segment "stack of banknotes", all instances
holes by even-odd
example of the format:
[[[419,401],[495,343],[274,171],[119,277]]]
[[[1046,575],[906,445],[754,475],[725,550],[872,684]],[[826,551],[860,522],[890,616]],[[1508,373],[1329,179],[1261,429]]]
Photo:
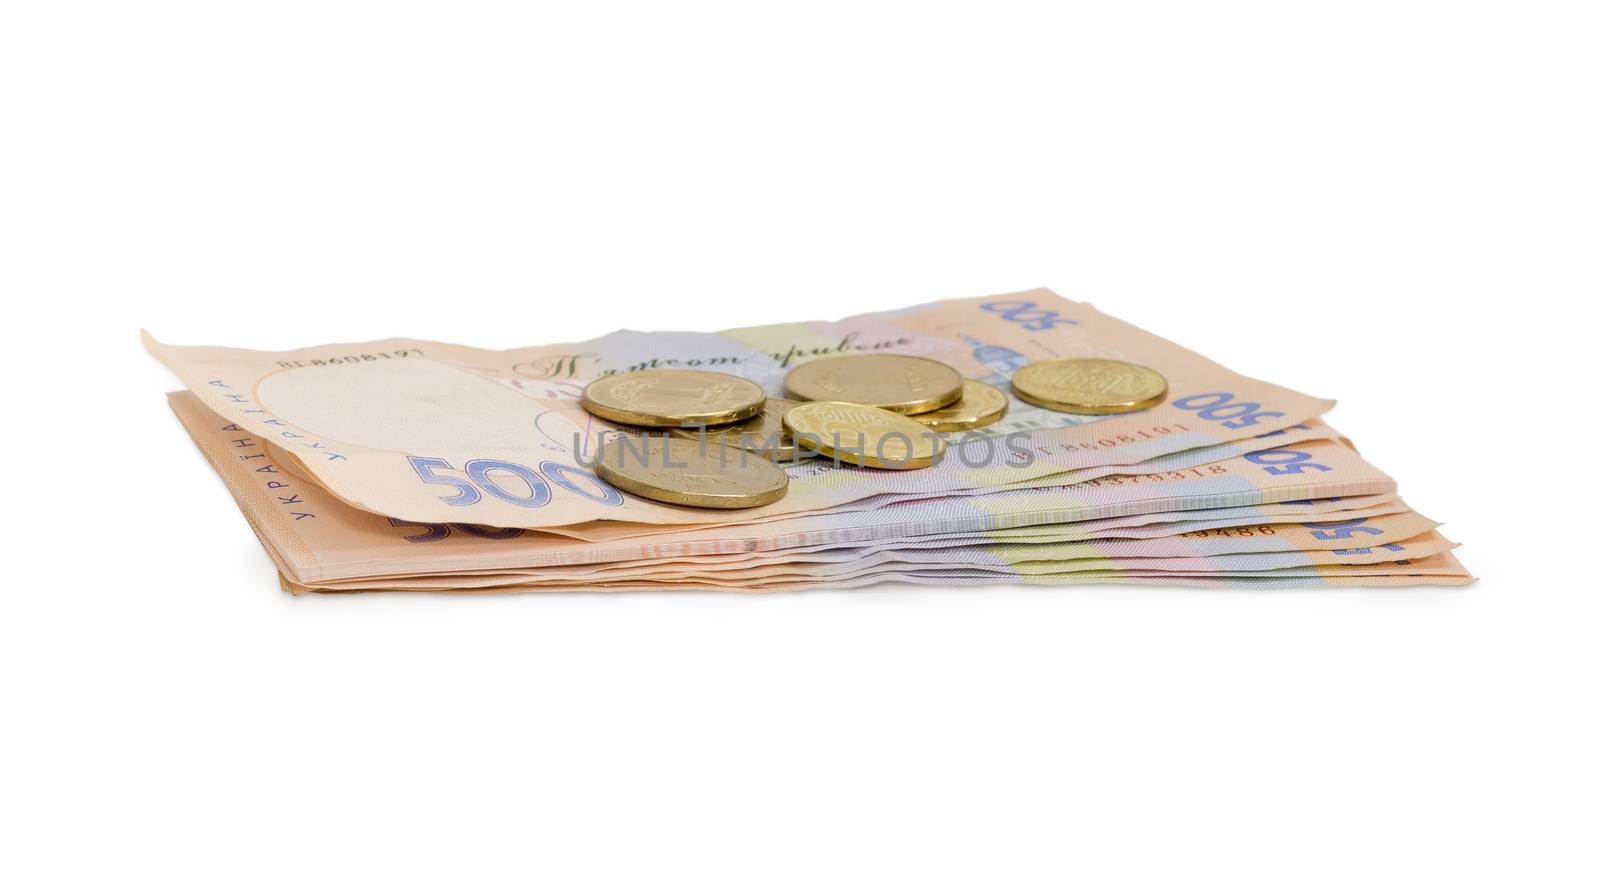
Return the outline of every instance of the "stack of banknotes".
[[[145,345],[188,389],[169,394],[170,406],[232,494],[291,592],[720,590],[761,592],[903,583],[941,585],[1101,583],[1246,587],[1459,585],[1472,581],[1436,525],[1399,499],[1396,484],[1323,419],[1334,403],[1242,375],[1093,308],[1043,290],[944,301],[828,322],[787,323],[706,333],[617,331],[582,343],[490,350],[404,338],[275,352],[164,344],[145,334]],[[707,371],[752,382],[768,397],[775,431],[809,395],[794,393],[793,371],[810,363],[865,356],[920,357],[1007,396],[974,427],[935,429],[937,460],[887,468],[821,447],[767,453],[788,485],[755,506],[703,506],[652,490],[617,486],[601,464],[607,441],[651,432],[592,413],[584,396],[589,385],[647,372]],[[1012,378],[1029,365],[1076,359],[1109,360],[1153,371],[1165,388],[1153,399],[1110,414],[1081,414],[1018,397]]]

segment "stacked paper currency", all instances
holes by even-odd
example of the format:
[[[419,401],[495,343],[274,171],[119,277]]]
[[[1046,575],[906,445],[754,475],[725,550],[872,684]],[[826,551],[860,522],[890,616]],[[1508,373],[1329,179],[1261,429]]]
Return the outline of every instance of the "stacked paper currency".
[[[1334,404],[1245,376],[1097,310],[1043,290],[947,301],[827,322],[788,323],[707,333],[617,331],[589,342],[497,351],[403,338],[272,352],[144,343],[188,388],[168,396],[172,408],[230,491],[276,565],[285,589],[294,592],[428,591],[473,592],[707,589],[759,592],[901,583],[941,585],[1106,583],[1245,587],[1455,585],[1472,581],[1436,525],[1399,499],[1395,483],[1322,419]],[[912,470],[863,467],[812,451],[778,464],[789,483],[782,497],[757,507],[722,509],[667,503],[610,485],[595,465],[607,437],[632,430],[587,412],[580,401],[590,383],[655,368],[711,371],[755,382],[776,404],[793,369],[821,359],[863,355],[924,356],[1009,394],[1018,369],[1067,357],[1117,360],[1157,371],[1167,386],[1157,404],[1117,415],[1075,415],[1011,398],[1003,416],[977,429],[941,433],[942,461]]]

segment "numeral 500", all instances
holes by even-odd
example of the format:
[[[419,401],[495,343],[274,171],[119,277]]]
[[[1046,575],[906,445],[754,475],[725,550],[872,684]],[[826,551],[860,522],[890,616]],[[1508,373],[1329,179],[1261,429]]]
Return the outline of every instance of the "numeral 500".
[[[481,501],[484,493],[519,507],[538,508],[550,502],[553,485],[586,499],[606,505],[620,505],[624,500],[618,491],[594,475],[579,468],[549,460],[540,463],[537,471],[515,462],[493,459],[474,459],[467,462],[460,471],[466,478],[439,475],[439,471],[455,471],[450,462],[439,458],[408,456],[411,467],[424,483],[452,488],[456,494],[440,496],[441,501],[453,506],[465,506]],[[526,494],[506,488],[507,485],[528,490]]]

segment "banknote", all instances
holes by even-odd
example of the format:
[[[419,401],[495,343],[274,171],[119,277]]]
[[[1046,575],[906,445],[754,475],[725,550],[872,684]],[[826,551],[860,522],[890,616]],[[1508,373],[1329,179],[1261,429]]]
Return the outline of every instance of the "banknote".
[[[1103,540],[1008,549],[960,546],[927,549],[892,547],[840,554],[825,552],[796,555],[767,554],[726,562],[680,561],[638,566],[553,567],[535,571],[443,575],[393,579],[413,589],[472,589],[535,582],[586,584],[602,581],[640,579],[666,583],[712,577],[726,583],[756,583],[801,580],[823,585],[836,579],[853,578],[865,572],[982,571],[993,573],[997,582],[1007,582],[1029,576],[1103,571],[1197,573],[1205,574],[1272,571],[1312,567],[1383,565],[1430,556],[1453,549],[1457,545],[1437,533],[1428,532],[1403,540],[1368,547],[1291,549],[1257,552],[1211,552],[1203,556],[1172,553],[1140,553],[1141,549]],[[364,579],[358,585],[369,586],[375,579]]]
[[[964,494],[980,494],[1012,489],[1067,485],[1121,473],[1149,473],[1187,469],[1268,449],[1280,448],[1302,442],[1334,438],[1350,445],[1349,440],[1321,420],[1314,420],[1303,424],[1213,446],[1187,450],[1119,467],[1107,465],[1048,475],[1027,481],[963,489]],[[599,521],[552,528],[547,531],[593,542],[635,537],[658,530],[673,531],[707,529],[751,521],[740,511],[707,511],[699,522],[666,525]],[[777,512],[761,517],[761,521],[864,510],[925,497],[922,493],[888,492],[829,507]],[[315,479],[280,449],[254,439],[234,440],[248,445],[277,471],[315,485]]]
[[[963,490],[968,494],[983,494],[1048,484],[1062,486],[1078,481],[1131,472],[1148,474],[1186,469],[1248,454],[1280,454],[1274,450],[1311,439],[1336,439],[1353,449],[1345,438],[1319,420],[1243,440],[1164,456],[1121,468],[1106,466],[1040,478],[1032,484],[1012,484]],[[234,459],[250,462],[253,472],[269,475],[257,479],[264,485],[269,481],[275,490],[295,485],[323,491],[312,475],[283,459],[283,452],[253,437],[241,437],[236,425],[208,410],[192,392],[180,391],[168,394],[170,406],[206,454],[221,447]],[[728,525],[740,525],[872,509],[897,503],[924,500],[925,494],[883,493],[826,509],[787,512],[741,522],[742,511],[701,512],[736,515],[731,519],[670,525],[602,521],[555,528],[542,531],[590,542],[638,538],[642,536],[669,536]],[[1282,514],[1301,510],[1291,503],[1271,508]]]
[[[696,554],[614,561],[586,566],[566,565],[459,573],[455,578],[498,579],[551,577],[574,578],[607,577],[649,571],[653,573],[698,572],[713,568],[723,574],[774,566],[797,567],[847,563],[861,567],[868,558],[913,560],[926,565],[1010,566],[1022,563],[1098,558],[1190,558],[1223,555],[1299,553],[1312,563],[1363,563],[1392,561],[1401,556],[1420,556],[1425,547],[1439,543],[1413,544],[1440,524],[1410,510],[1384,514],[1368,511],[1361,514],[1295,523],[1223,526],[1156,537],[1150,535],[1125,537],[1126,530],[1113,527],[1062,533],[1056,538],[1034,542],[993,543],[973,534],[881,540],[862,546],[808,545],[773,551]]]
[[[1039,541],[998,543],[971,536],[949,536],[888,540],[857,547],[815,546],[792,548],[777,552],[661,558],[605,564],[606,570],[714,566],[721,572],[782,565],[790,567],[847,563],[860,567],[867,559],[906,559],[929,565],[1009,566],[1024,563],[1085,559],[1194,558],[1240,554],[1295,554],[1315,563],[1383,562],[1436,550],[1438,541],[1421,541],[1440,524],[1410,511],[1386,515],[1369,514],[1301,523],[1224,526],[1158,537],[1123,537],[1126,530],[1115,528]]]
[[[1184,511],[1165,516],[1188,517],[1178,522],[1141,524],[1138,517],[1120,517],[1074,524],[1057,524],[1038,527],[1052,532],[1019,540],[1028,543],[1056,544],[1065,542],[1106,543],[1113,554],[1129,552],[1123,547],[1141,540],[1159,542],[1164,537],[1200,532],[1216,533],[1207,546],[1186,546],[1182,553],[1221,553],[1272,550],[1274,545],[1258,543],[1273,533],[1270,525],[1260,525],[1240,509]],[[808,544],[772,551],[727,551],[716,538],[688,539],[670,556],[647,557],[594,564],[567,562],[550,564],[544,568],[557,570],[597,565],[643,568],[673,564],[706,565],[713,568],[738,565],[747,558],[754,565],[786,562],[794,558],[838,561],[890,549],[910,550],[990,543],[1002,534],[1022,530],[1006,529],[989,532],[873,540],[866,545]],[[1333,526],[1378,526],[1379,539],[1366,539],[1369,530],[1362,530],[1360,543],[1375,546],[1388,543],[1412,528],[1425,528],[1434,522],[1416,515],[1394,519],[1393,514],[1411,514],[1402,502],[1387,501],[1356,510],[1348,509],[1289,515],[1305,524]],[[366,581],[400,581],[418,578],[417,569],[426,569],[429,578],[528,578],[534,571],[525,568],[452,570],[413,561],[411,571],[361,576]],[[1345,549],[1353,544],[1338,539],[1339,530],[1326,530],[1331,540],[1320,542],[1325,549]],[[1320,544],[1302,539],[1297,547],[1316,548]],[[1315,510],[1311,504],[1293,507],[1303,510]],[[1357,504],[1368,499],[1343,499]],[[1169,552],[1171,548],[1162,547],[1153,553]],[[1281,505],[1263,505],[1264,511]]]
[[[1327,522],[1359,517],[1377,517],[1410,511],[1404,501],[1388,494],[1358,497],[1317,499],[1236,507],[1180,511],[1118,517],[1075,524],[1041,524],[1034,526],[1010,527],[966,534],[980,540],[997,543],[1072,540],[1070,536],[1064,539],[1061,530],[1082,529],[1104,530],[1118,538],[1157,538],[1238,527],[1246,529],[1283,522]]]
[[[1316,566],[1274,570],[1223,572],[1172,572],[1125,570],[1104,570],[1020,575],[971,570],[924,570],[904,572],[865,572],[849,577],[833,578],[820,585],[832,589],[846,589],[874,585],[912,584],[957,587],[1011,583],[1042,586],[1105,584],[1151,586],[1220,587],[1268,590],[1310,587],[1360,587],[1461,586],[1475,580],[1450,551],[1414,560],[1366,566]],[[279,576],[283,589],[295,593],[358,593],[384,591],[409,591],[421,593],[487,593],[672,591],[695,592],[782,593],[820,586],[812,578],[777,579],[754,583],[727,581],[714,575],[668,582],[655,580],[600,581],[577,584],[563,581],[527,582],[484,588],[435,588],[402,584],[369,586],[359,582],[306,585]]]
[[[1083,554],[1089,548],[1048,545],[1004,549],[960,547],[926,550],[887,549],[840,563],[796,560],[746,568],[715,567],[718,579],[758,581],[794,578],[823,581],[870,571],[987,571],[1006,576],[1044,575],[1088,571],[1133,571],[1215,573],[1282,570],[1300,567],[1367,566],[1438,554],[1457,546],[1437,533],[1431,532],[1382,547],[1208,554],[1204,556]],[[672,580],[706,574],[706,567],[656,568],[650,572],[649,578]],[[592,578],[627,578],[629,570],[598,569],[569,577],[576,582]],[[1113,553],[1122,549],[1106,548]]]
[[[1090,583],[1167,584],[1258,588],[1441,585],[1463,585],[1475,580],[1450,550],[1414,560],[1365,566],[1344,566],[1334,565],[1248,572],[1191,573],[1136,571],[1100,571],[1022,576],[1011,580],[1021,584],[1038,585],[1080,584]],[[996,584],[994,574],[969,571],[915,571],[864,576],[828,582],[828,587],[846,588],[860,585],[899,582],[956,586]]]
[[[836,321],[781,324],[704,334],[620,331],[583,343],[495,351],[403,338],[274,352],[166,345],[145,334],[145,345],[242,441],[270,445],[283,455],[272,467],[302,474],[335,497],[368,513],[423,523],[538,530],[602,523],[691,524],[708,522],[706,510],[660,504],[620,493],[589,471],[595,445],[606,425],[582,411],[576,399],[586,383],[609,374],[647,368],[709,369],[741,375],[779,396],[783,375],[798,364],[821,357],[884,352],[931,357],[1003,389],[1014,370],[1038,359],[1087,356],[1121,359],[1158,369],[1169,383],[1169,398],[1156,408],[1119,416],[1076,416],[1038,409],[1015,400],[1005,420],[974,438],[954,435],[946,460],[928,469],[889,473],[807,461],[789,468],[789,496],[771,505],[719,515],[716,522],[740,522],[835,507],[886,493],[934,495],[1007,486],[1079,471],[1130,466],[1177,453],[1213,448],[1315,420],[1333,404],[1238,374],[1175,344],[1043,289],[989,297],[946,301]]]
[[[284,574],[297,584],[427,573],[464,573],[669,557],[693,553],[734,553],[941,534],[993,533],[1012,528],[1053,526],[1052,535],[1094,537],[1122,523],[1135,529],[1152,521],[1174,524],[1169,532],[1256,524],[1288,516],[1344,521],[1346,511],[1393,507],[1393,482],[1342,442],[1326,440],[1219,462],[1191,473],[1174,471],[1107,477],[1071,486],[931,498],[874,509],[868,522],[858,514],[800,517],[721,527],[711,532],[656,532],[633,539],[597,545],[543,532],[465,524],[430,524],[377,516],[361,511],[272,465],[246,442],[233,439],[232,424],[205,409],[191,394],[174,394],[173,408],[219,473]],[[1196,515],[1217,511],[1215,519]]]
[[[1299,523],[1237,525],[1239,520],[1208,515],[1205,519],[1187,521],[1188,531],[1175,531],[1170,523],[1123,527],[1109,521],[1054,525],[1055,533],[1034,539],[997,542],[989,532],[875,540],[863,545],[811,544],[770,551],[691,553],[613,561],[589,565],[632,571],[655,568],[712,567],[722,570],[789,564],[852,562],[887,551],[927,556],[927,562],[945,562],[944,552],[952,549],[997,558],[1005,564],[1035,560],[1112,556],[1141,557],[1187,557],[1221,554],[1327,550],[1348,554],[1378,554],[1366,561],[1352,557],[1348,562],[1381,562],[1403,542],[1438,527],[1435,521],[1395,506],[1385,505],[1376,510],[1315,515]],[[537,568],[468,571],[460,576],[536,576]],[[552,571],[575,571],[573,563],[542,567]]]

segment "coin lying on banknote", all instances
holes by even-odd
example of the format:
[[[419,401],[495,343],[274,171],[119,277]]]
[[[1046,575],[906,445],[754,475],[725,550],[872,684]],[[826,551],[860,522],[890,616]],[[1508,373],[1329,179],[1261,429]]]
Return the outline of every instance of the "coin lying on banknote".
[[[1159,404],[1167,391],[1166,379],[1152,369],[1132,363],[1102,358],[1063,358],[1035,362],[1017,370],[1011,381],[1012,390],[1020,398],[1035,405],[1056,411],[1079,414],[1117,414],[1143,410]]]
[[[804,401],[836,401],[867,405],[903,414],[927,412],[952,404],[962,397],[962,377],[955,369],[942,362],[921,357],[889,354],[866,354],[815,359],[790,370],[784,380],[784,389],[793,398]]]
[[[928,428],[905,416],[871,406],[842,402],[806,402],[793,407],[784,416],[783,422],[798,444],[811,451],[843,462],[881,469],[913,469],[927,467],[938,462],[944,455],[944,441]]]
[[[933,411],[909,416],[914,420],[933,430],[943,432],[969,430],[993,424],[1003,418],[1009,406],[1009,398],[996,387],[981,381],[966,379],[963,383],[962,397],[950,405]]]
[[[702,442],[660,434],[608,437],[599,450],[596,475],[618,489],[656,501],[692,507],[731,509],[761,506],[781,499],[788,489],[788,478],[784,471],[761,456],[708,441]]]
[[[580,404],[590,414],[619,423],[643,427],[693,427],[731,423],[752,417],[760,411],[766,396],[761,386],[747,379],[722,373],[682,369],[652,369],[600,377],[583,388]]]
[[[759,413],[743,421],[703,428],[673,428],[668,432],[676,437],[694,440],[703,439],[729,447],[753,452],[773,461],[793,461],[797,456],[796,444],[782,423],[783,414],[800,403],[787,399],[768,397]]]

